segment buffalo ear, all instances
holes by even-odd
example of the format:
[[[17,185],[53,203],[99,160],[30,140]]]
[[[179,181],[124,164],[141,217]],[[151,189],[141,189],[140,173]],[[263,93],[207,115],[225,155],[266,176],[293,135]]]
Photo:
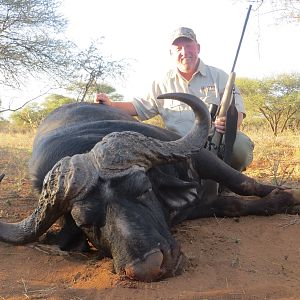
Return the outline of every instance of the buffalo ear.
[[[184,207],[189,205],[193,202],[198,198],[198,192],[199,184],[194,181],[186,181],[170,175],[165,173],[160,170],[156,169],[151,171],[149,176],[153,184],[155,194],[168,208],[172,210],[176,210]]]
[[[106,213],[107,203],[101,197],[100,193],[99,188],[95,188],[81,200],[75,202],[72,207],[71,214],[75,222],[78,227],[88,227],[94,225],[100,227],[105,226],[106,220]]]

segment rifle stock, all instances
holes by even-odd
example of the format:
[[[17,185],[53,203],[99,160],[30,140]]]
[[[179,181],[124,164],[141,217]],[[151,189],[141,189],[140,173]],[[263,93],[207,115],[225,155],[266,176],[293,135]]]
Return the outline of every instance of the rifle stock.
[[[232,99],[232,94],[234,86],[236,76],[235,72],[231,72],[227,81],[226,85],[221,101],[220,105],[217,112],[217,117],[226,117],[227,112],[230,106]],[[220,145],[222,140],[223,134],[219,132],[217,132],[214,128],[214,133],[211,140],[211,151],[216,154],[218,153]]]

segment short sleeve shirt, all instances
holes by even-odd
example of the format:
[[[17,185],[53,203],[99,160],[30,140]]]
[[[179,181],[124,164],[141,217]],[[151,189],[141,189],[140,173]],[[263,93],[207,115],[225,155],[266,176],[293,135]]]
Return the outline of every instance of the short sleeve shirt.
[[[190,130],[194,122],[194,114],[190,106],[177,100],[167,99],[156,99],[159,95],[167,93],[178,92],[188,93],[196,96],[209,106],[211,104],[219,105],[228,79],[228,74],[217,68],[206,65],[200,60],[200,62],[197,70],[190,81],[186,81],[177,70],[170,70],[162,80],[154,81],[151,89],[146,98],[134,98],[133,103],[138,115],[141,120],[145,120],[153,117],[158,114],[161,115],[167,129],[171,130],[183,136]],[[235,104],[238,112],[245,114],[245,110],[243,100],[237,88],[235,88]]]

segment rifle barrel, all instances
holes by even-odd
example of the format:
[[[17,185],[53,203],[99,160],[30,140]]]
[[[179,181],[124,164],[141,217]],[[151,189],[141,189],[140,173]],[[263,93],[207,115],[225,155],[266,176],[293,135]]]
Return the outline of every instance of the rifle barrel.
[[[242,32],[238,46],[236,54],[233,65],[231,71],[232,72],[234,72],[235,67],[239,53],[242,42],[244,35],[245,31],[248,21],[252,6],[251,4],[248,9],[247,15],[245,20]]]

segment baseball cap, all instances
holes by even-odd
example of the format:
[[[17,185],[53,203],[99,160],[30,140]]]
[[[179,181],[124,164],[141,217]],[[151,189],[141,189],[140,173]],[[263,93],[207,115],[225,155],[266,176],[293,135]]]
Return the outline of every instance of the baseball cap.
[[[172,33],[171,40],[171,44],[173,44],[175,40],[181,37],[184,37],[194,41],[197,42],[196,36],[193,30],[189,28],[185,27],[179,27]]]

